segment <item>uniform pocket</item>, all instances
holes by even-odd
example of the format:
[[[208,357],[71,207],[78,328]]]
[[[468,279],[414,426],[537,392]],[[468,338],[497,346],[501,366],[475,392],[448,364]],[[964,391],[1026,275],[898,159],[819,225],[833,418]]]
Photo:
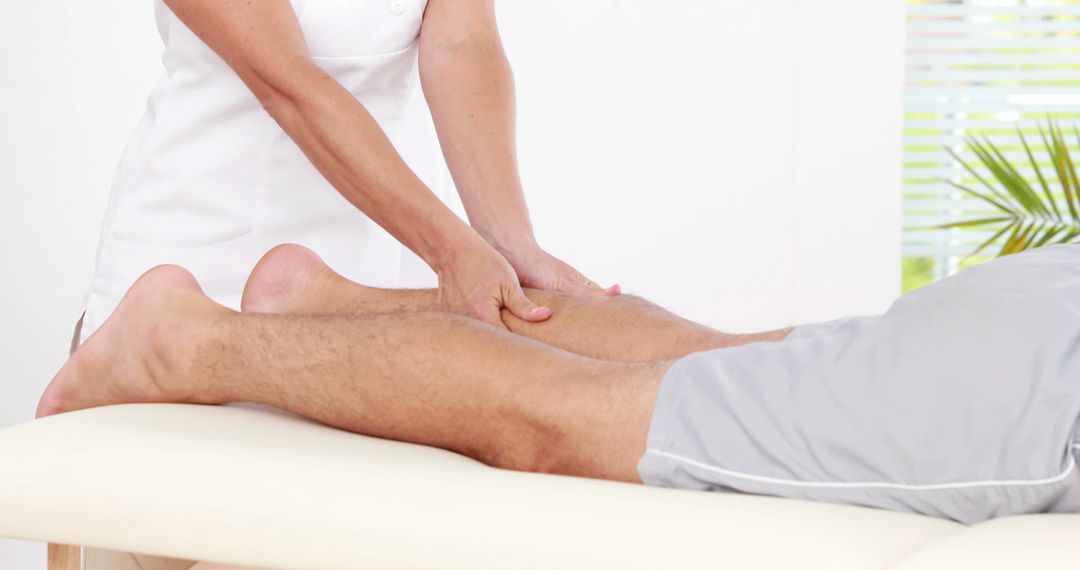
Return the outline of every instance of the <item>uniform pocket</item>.
[[[411,45],[418,36],[427,0],[305,0],[297,6],[298,17],[311,55],[315,57],[354,57],[383,54],[399,51]]]
[[[163,251],[178,251],[219,247],[245,238],[254,231],[257,204],[265,182],[266,158],[271,139],[281,129],[263,110],[254,96],[234,75],[203,77],[196,81],[181,72],[167,78],[152,97],[146,117],[147,134],[139,139],[137,151],[126,155],[121,166],[126,172],[113,189],[116,201],[115,216],[105,238],[130,248]]]

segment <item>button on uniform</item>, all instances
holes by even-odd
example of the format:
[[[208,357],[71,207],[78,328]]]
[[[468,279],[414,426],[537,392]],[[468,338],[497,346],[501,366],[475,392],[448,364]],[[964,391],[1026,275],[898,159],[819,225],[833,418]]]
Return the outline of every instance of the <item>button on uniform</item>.
[[[390,12],[396,16],[400,16],[404,14],[406,10],[406,6],[404,0],[393,0],[390,4]]]

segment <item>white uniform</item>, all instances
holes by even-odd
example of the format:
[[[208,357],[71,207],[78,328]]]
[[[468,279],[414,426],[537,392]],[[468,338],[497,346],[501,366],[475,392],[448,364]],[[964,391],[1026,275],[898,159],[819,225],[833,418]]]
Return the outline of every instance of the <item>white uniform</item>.
[[[226,63],[180,21],[160,0],[156,0],[157,25],[165,46],[163,60],[166,72],[150,94],[147,109],[119,163],[104,223],[93,282],[87,297],[82,339],[101,325],[136,278],[154,265],[173,263],[191,270],[209,296],[228,307],[238,308],[245,278],[263,252],[284,242],[300,243],[315,250],[334,269],[352,280],[383,287],[434,286],[435,276],[422,261],[342,197],[313,166]],[[427,0],[293,0],[293,5],[314,60],[364,104],[414,171],[444,200],[452,194],[416,74],[418,35]]]

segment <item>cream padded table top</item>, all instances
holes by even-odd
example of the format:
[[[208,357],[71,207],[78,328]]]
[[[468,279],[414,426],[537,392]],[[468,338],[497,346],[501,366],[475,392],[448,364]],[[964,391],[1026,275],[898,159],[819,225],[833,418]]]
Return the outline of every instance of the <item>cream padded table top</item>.
[[[1043,515],[995,521],[969,528],[947,521],[869,509],[761,497],[658,489],[626,484],[496,470],[450,452],[349,434],[274,411],[250,408],[144,404],[107,407],[52,417],[0,430],[0,536],[274,568],[462,568],[751,568],[906,569],[977,567],[1076,568],[1080,563],[1080,516]]]

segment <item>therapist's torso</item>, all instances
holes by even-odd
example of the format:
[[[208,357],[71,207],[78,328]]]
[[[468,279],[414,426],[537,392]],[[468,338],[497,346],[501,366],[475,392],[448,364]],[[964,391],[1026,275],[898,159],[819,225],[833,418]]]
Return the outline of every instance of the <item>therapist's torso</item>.
[[[166,71],[149,97],[147,109],[128,145],[117,170],[101,236],[94,278],[87,297],[82,339],[101,325],[136,278],[154,265],[174,263],[191,271],[211,298],[237,310],[246,276],[263,252],[280,243],[300,243],[318,252],[332,268],[353,280],[380,287],[433,287],[436,278],[423,262],[343,198],[313,166],[226,63],[180,21],[160,0],[156,0],[157,25],[165,46],[163,61]],[[445,169],[416,74],[418,36],[426,0],[293,0],[293,5],[315,62],[340,82],[365,105],[412,169],[445,201],[449,196]]]

